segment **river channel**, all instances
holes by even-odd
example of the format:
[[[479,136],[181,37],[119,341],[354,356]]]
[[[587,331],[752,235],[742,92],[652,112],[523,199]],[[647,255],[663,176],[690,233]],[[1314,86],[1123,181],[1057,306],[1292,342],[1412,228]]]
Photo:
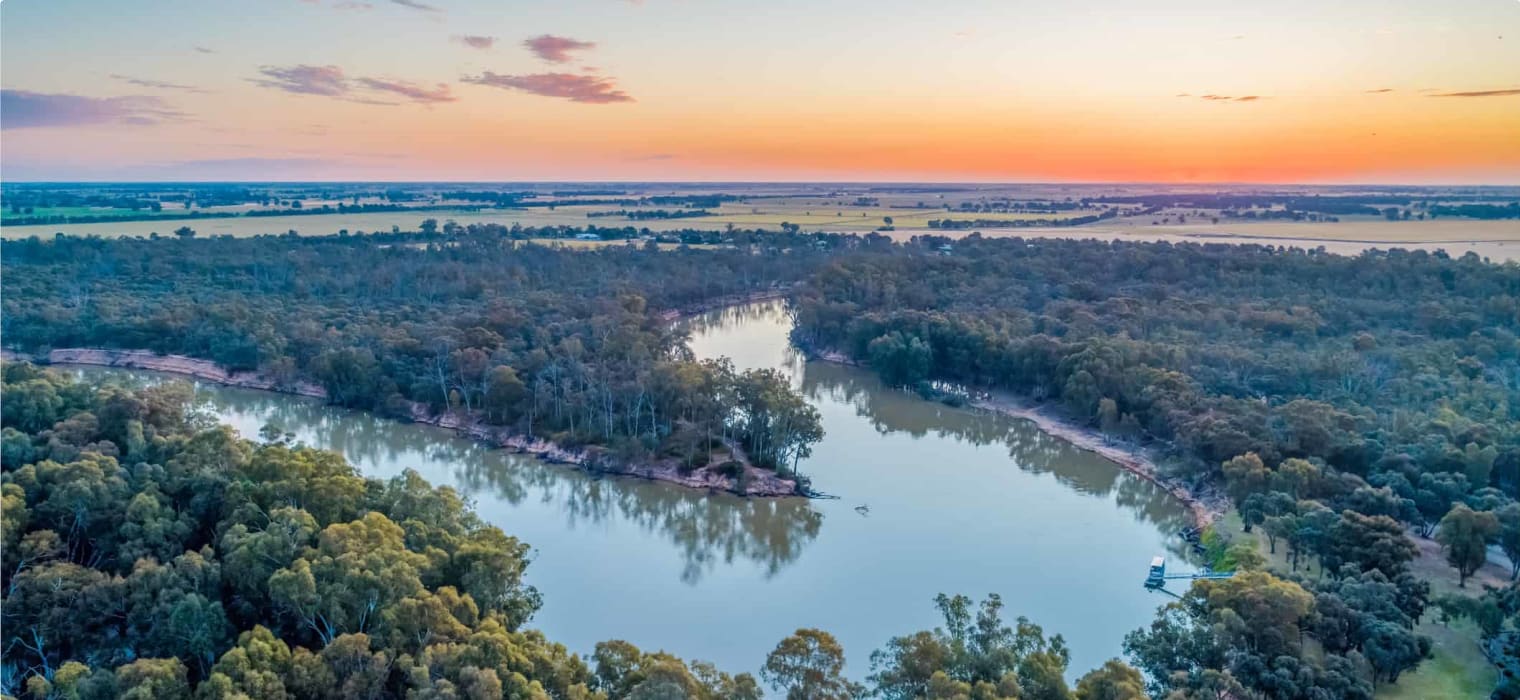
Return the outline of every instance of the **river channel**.
[[[834,633],[846,647],[849,676],[865,678],[871,653],[892,637],[938,624],[932,600],[937,593],[1001,594],[1009,621],[1020,614],[1065,637],[1072,651],[1072,678],[1120,653],[1124,633],[1147,624],[1165,598],[1141,586],[1152,555],[1178,556],[1177,531],[1188,523],[1186,510],[1160,488],[1123,471],[1109,461],[1044,434],[1031,423],[984,412],[951,408],[884,386],[867,370],[805,359],[788,343],[789,319],[779,301],[728,308],[685,320],[697,358],[730,356],[738,368],[773,367],[783,370],[822,415],[826,436],[799,467],[829,499],[745,499],[638,479],[602,478],[461,439],[442,429],[392,421],[294,396],[198,383],[203,408],[251,439],[270,422],[309,445],[339,451],[368,475],[385,478],[412,467],[436,485],[452,486],[474,502],[481,516],[534,547],[527,580],[543,592],[544,606],[530,624],[578,652],[589,653],[596,641],[620,637],[648,650],[663,649],[684,658],[708,660],[729,671],[755,671],[777,641],[799,627],[818,627]],[[151,375],[123,370],[88,369],[85,375]]]

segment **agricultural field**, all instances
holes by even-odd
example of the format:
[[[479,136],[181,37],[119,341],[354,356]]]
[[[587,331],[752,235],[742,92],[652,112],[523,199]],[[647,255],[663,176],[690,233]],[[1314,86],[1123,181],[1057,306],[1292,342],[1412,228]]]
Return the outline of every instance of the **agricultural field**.
[[[1436,217],[1442,206],[1515,207],[1520,198],[1517,188],[1352,190],[1331,188],[1229,189],[1193,196],[1165,186],[998,185],[732,184],[627,183],[600,185],[352,184],[224,185],[206,192],[101,186],[99,193],[78,185],[60,198],[67,201],[154,202],[162,197],[162,217],[184,212],[184,200],[197,201],[196,211],[229,216],[188,220],[151,220],[152,211],[93,206],[40,207],[31,213],[63,217],[121,215],[145,220],[4,226],[0,235],[9,239],[63,234],[101,237],[167,235],[185,225],[201,236],[282,234],[319,235],[417,229],[425,219],[471,224],[616,228],[630,226],[647,231],[750,229],[863,233],[876,231],[900,240],[927,233],[955,238],[971,235],[1191,242],[1226,242],[1289,245],[1352,255],[1368,248],[1398,246],[1463,254],[1471,252],[1493,260],[1520,260],[1520,218]],[[372,205],[421,208],[417,210],[243,216],[252,211],[288,210],[297,204],[304,210]],[[47,201],[41,185],[3,192],[7,202]],[[1377,214],[1385,204],[1403,214],[1402,221]],[[1310,211],[1292,212],[1293,206],[1308,206]],[[1334,216],[1313,207],[1341,211]]]

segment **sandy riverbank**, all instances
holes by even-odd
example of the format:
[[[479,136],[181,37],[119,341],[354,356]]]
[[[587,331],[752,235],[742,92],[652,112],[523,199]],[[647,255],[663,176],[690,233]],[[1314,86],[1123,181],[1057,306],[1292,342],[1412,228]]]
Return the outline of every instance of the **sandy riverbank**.
[[[737,481],[708,466],[687,471],[674,459],[639,461],[618,460],[598,448],[568,448],[547,440],[532,438],[503,427],[486,424],[477,417],[458,410],[433,415],[424,404],[412,403],[410,417],[413,422],[436,426],[491,445],[534,456],[551,463],[574,465],[594,473],[650,479],[689,487],[756,497],[780,497],[797,495],[797,483],[766,470],[744,463],[745,478]],[[327,398],[323,387],[307,382],[282,383],[256,372],[231,371],[211,361],[179,355],[161,355],[145,350],[119,350],[96,348],[65,348],[52,350],[44,356],[27,356],[7,350],[0,352],[0,357],[7,361],[32,361],[50,365],[98,366],[159,372],[234,387],[276,392],[315,398]]]

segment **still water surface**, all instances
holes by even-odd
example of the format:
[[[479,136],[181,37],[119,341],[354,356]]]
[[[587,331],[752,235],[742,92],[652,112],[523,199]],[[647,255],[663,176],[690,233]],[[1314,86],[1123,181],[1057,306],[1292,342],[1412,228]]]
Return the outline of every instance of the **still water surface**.
[[[577,470],[486,447],[430,426],[403,424],[293,396],[201,384],[196,390],[205,408],[249,438],[271,422],[308,445],[339,451],[368,475],[387,478],[411,467],[437,485],[450,485],[474,501],[481,516],[535,547],[527,579],[544,593],[544,606],[531,623],[575,651],[589,653],[597,640],[623,638],[649,650],[663,649],[689,659],[707,659],[730,671],[755,671],[777,641],[801,626],[830,630],[846,647],[849,675],[862,679],[869,672],[868,656],[891,637],[936,625],[932,599],[937,593],[1002,594],[1009,618],[1021,614],[1065,637],[1072,650],[1072,678],[1120,653],[1123,634],[1147,623],[1162,599],[1140,585],[1151,556],[1176,549],[1175,532],[1187,523],[1184,508],[1155,486],[1121,471],[1113,463],[1041,433],[1032,424],[992,414],[945,407],[883,386],[866,370],[804,360],[786,340],[791,323],[780,303],[764,303],[726,309],[689,320],[692,349],[698,358],[729,356],[739,368],[782,368],[821,413],[827,435],[799,468],[836,500],[744,499],[635,479],[594,479]],[[89,375],[122,374],[123,370],[87,370]]]

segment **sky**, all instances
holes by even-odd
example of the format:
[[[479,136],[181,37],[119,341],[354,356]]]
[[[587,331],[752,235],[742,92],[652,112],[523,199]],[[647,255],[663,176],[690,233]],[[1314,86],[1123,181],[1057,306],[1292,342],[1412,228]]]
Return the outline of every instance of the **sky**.
[[[315,0],[4,0],[0,13],[0,178],[17,180],[444,180],[473,181],[614,180],[1520,184],[1520,0],[1153,0],[1143,3],[1088,0]]]

